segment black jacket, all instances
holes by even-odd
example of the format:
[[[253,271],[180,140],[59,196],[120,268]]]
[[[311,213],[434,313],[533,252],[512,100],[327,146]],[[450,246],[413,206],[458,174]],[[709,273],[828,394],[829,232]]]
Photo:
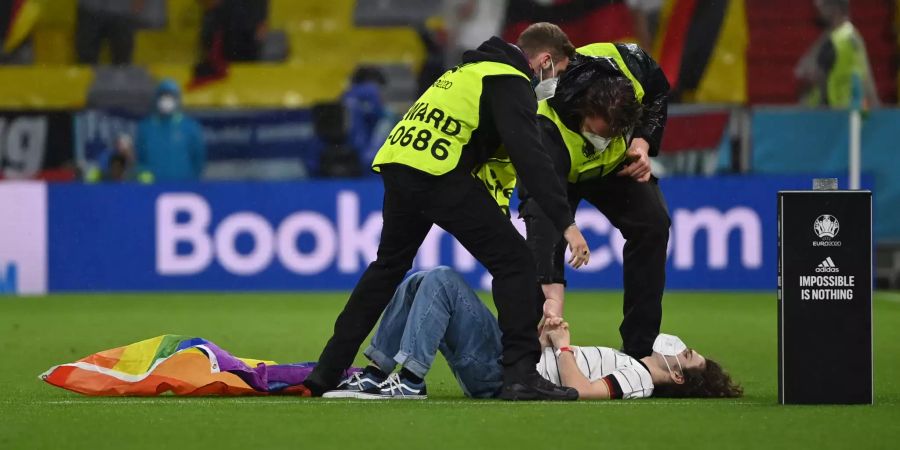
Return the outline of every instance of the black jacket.
[[[643,137],[650,145],[649,156],[658,155],[667,117],[668,94],[670,87],[665,75],[652,58],[635,44],[615,44],[632,75],[640,82],[645,92],[642,102],[643,111],[640,123],[636,125],[632,137]],[[618,67],[607,59],[576,55],[560,78],[554,97],[548,100],[548,104],[557,112],[565,125],[572,130],[581,130],[582,116],[576,111],[577,101],[594,80],[600,76],[625,76]],[[539,124],[544,141],[545,148],[554,165],[557,177],[565,185],[571,164],[567,148],[556,124],[544,116],[539,116]],[[523,199],[532,197],[531,192],[526,189],[519,189],[519,197]]]
[[[639,137],[647,140],[650,145],[649,156],[658,155],[667,117],[668,94],[670,87],[665,75],[654,60],[639,47],[633,44],[620,44],[615,44],[628,69],[644,88],[644,96],[642,101],[643,111],[640,122],[636,124],[632,137]],[[548,102],[557,112],[568,127],[573,130],[580,130],[582,117],[575,111],[576,101],[597,77],[606,76],[625,76],[614,64],[603,64],[598,62],[596,58],[578,55],[570,64],[566,72],[562,75],[555,95]],[[590,69],[581,66],[586,64],[592,65]],[[542,130],[547,128],[542,123]]]
[[[549,156],[542,148],[537,122],[537,102],[529,81],[519,76],[493,76],[485,78],[480,103],[480,123],[463,152],[457,168],[449,174],[439,177],[451,182],[461,176],[472,177],[471,172],[495,153],[502,143],[505,147],[516,170],[519,186],[525,186],[556,227],[561,232],[574,222],[573,215],[569,210],[564,186],[554,174],[553,165]],[[492,61],[510,65],[531,78],[532,72],[524,55],[519,49],[497,37],[493,37],[476,48],[463,54],[463,64],[485,61]],[[410,169],[404,171],[405,184],[433,185],[435,177]]]

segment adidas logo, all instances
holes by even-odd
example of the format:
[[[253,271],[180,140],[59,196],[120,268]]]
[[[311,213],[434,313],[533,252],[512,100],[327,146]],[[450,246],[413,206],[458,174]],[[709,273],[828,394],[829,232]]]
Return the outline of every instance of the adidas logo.
[[[815,272],[820,273],[826,272],[827,273],[838,273],[839,269],[834,263],[830,256],[828,257],[820,263],[815,270]]]

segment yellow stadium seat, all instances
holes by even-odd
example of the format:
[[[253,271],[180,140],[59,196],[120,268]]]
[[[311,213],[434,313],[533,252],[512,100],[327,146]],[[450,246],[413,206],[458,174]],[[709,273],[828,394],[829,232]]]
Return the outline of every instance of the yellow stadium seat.
[[[73,35],[75,30],[67,28],[39,28],[33,34],[33,42],[35,61],[35,65],[65,65],[74,64],[76,60]]]
[[[160,63],[179,64],[191,64],[197,61],[199,32],[195,30],[181,30],[177,31],[169,30],[142,30],[137,32],[135,38],[134,63],[139,65]]]
[[[400,63],[407,64],[417,69],[421,66],[425,56],[424,47],[416,33],[411,28],[399,27],[397,28],[358,28],[338,33],[311,33],[295,32],[289,33],[291,61],[304,63],[348,61],[355,64],[364,63]]]
[[[183,88],[191,80],[192,72],[192,65],[180,64],[149,64],[143,67],[158,81],[167,78],[171,79],[178,83]]]
[[[0,106],[7,108],[29,109],[79,108],[84,106],[88,89],[93,79],[93,72],[90,67],[82,66],[6,66],[0,72]]]
[[[37,28],[55,28],[74,29],[77,21],[77,0],[39,0],[41,8],[41,14],[38,20]]]
[[[425,57],[425,50],[415,31],[407,27],[374,27],[358,28],[353,25],[354,0],[270,0],[269,28],[286,32],[290,43],[290,55],[287,62],[276,64],[232,64],[228,77],[184,93],[186,106],[197,108],[298,108],[336,99],[346,88],[353,71],[359,64],[406,64],[418,71]],[[40,2],[41,14],[34,31],[35,67],[8,67],[0,70],[0,107],[43,108],[78,108],[84,105],[93,74],[90,68],[75,65],[74,35],[77,17],[77,0],[32,0]],[[192,68],[198,57],[199,35],[202,13],[196,0],[167,0],[167,27],[160,30],[141,30],[136,33],[134,63],[145,67],[157,79],[172,78],[184,87],[191,81]]]
[[[270,0],[269,11],[269,23],[270,27],[287,31],[334,31],[347,29],[352,27],[352,17],[355,4],[355,0],[334,0],[312,1],[282,0]]]
[[[346,87],[353,69],[353,65],[341,64],[235,64],[230,67],[228,77],[184,93],[185,106],[196,108],[293,108],[308,107],[319,102],[332,100],[338,97]],[[171,78],[184,87],[191,80],[191,67],[186,65],[148,65],[148,70],[156,79]]]
[[[202,21],[202,12],[197,0],[167,0],[166,4],[167,10],[167,27],[171,30],[192,30],[196,33],[199,33],[199,29]]]

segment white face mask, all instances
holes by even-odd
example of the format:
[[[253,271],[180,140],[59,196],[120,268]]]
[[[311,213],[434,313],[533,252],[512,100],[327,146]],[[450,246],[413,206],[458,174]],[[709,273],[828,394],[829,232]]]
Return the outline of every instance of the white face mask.
[[[607,149],[613,138],[606,138],[596,134],[586,131],[582,131],[582,136],[590,142],[598,153],[601,153]]]
[[[553,97],[558,84],[558,78],[555,72],[555,67],[553,64],[552,58],[550,58],[550,62],[552,71],[552,77],[547,79],[543,79],[543,70],[540,70],[540,82],[535,86],[534,90],[538,101],[546,100]]]
[[[668,361],[668,357],[674,357],[682,374],[684,373],[682,364],[680,362],[678,355],[685,351],[687,348],[683,341],[677,336],[665,334],[659,334],[655,340],[652,348],[654,352],[660,354],[670,374],[675,375]]]
[[[161,114],[168,115],[174,113],[177,107],[177,101],[174,96],[170,95],[164,95],[159,97],[157,105],[158,110]]]
[[[680,354],[686,350],[687,348],[683,341],[677,336],[660,333],[654,341],[652,348],[653,351],[666,356],[675,356]]]

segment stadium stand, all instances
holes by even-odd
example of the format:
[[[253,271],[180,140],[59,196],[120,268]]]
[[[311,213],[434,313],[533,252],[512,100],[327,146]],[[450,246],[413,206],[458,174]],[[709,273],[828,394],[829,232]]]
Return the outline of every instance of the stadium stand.
[[[394,26],[418,23],[440,12],[440,2],[423,2],[419,0],[382,0],[378,1],[359,2],[355,8],[354,21],[358,26]]]
[[[86,107],[93,108],[122,110],[141,115],[145,114],[154,96],[154,91],[156,83],[150,74],[143,68],[139,66],[128,66],[124,67],[107,66],[96,68],[94,80],[89,89],[86,101]]]
[[[793,67],[809,46],[819,35],[820,31],[815,25],[816,10],[812,1],[801,1],[755,0],[747,2],[747,15],[750,37],[747,53],[748,86],[749,102],[754,103],[795,103],[798,97],[798,88],[793,75]],[[896,58],[897,42],[894,36],[894,14],[884,14],[885,8],[896,10],[898,3],[881,0],[853,0],[850,18],[863,35],[880,97],[883,102],[894,103],[897,98],[897,73]]]
[[[266,40],[263,59],[270,62],[263,64],[232,64],[226,78],[186,93],[185,104],[189,107],[232,107],[236,106],[276,108],[309,106],[317,102],[337,98],[345,88],[350,74],[358,64],[388,65],[391,72],[403,74],[400,90],[405,96],[409,93],[408,79],[422,65],[424,50],[416,31],[406,26],[374,27],[354,25],[355,1],[303,2],[287,0],[271,0],[269,14],[270,35]],[[80,107],[86,104],[87,88],[94,78],[91,68],[74,66],[75,57],[72,39],[76,25],[76,0],[41,1],[40,15],[33,33],[34,66],[10,68],[0,76],[5,81],[0,89],[0,107]],[[141,29],[136,36],[134,62],[156,77],[169,77],[186,84],[191,79],[191,67],[197,60],[197,42],[200,14],[195,0],[170,0],[167,4],[167,26],[157,29]],[[65,88],[49,80],[70,80]]]

